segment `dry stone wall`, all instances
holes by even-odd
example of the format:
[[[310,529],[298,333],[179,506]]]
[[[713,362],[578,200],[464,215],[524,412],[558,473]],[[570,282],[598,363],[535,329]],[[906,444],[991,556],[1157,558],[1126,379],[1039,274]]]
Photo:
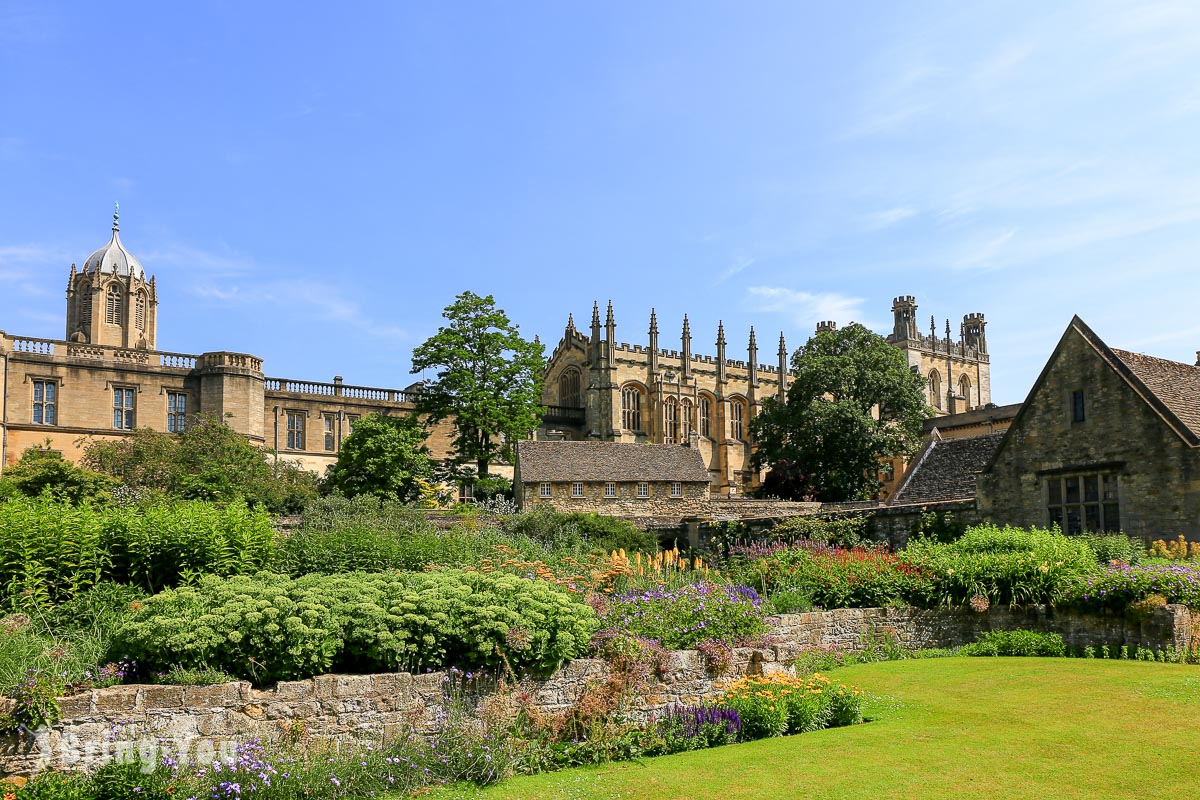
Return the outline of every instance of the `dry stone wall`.
[[[137,753],[152,760],[163,754],[206,761],[232,750],[236,743],[254,737],[267,741],[293,740],[302,743],[367,743],[402,735],[411,730],[431,732],[448,677],[443,672],[423,674],[327,675],[256,690],[247,681],[204,687],[133,685],[93,690],[60,700],[62,721],[24,737],[0,737],[0,776],[28,775],[47,770],[86,770]],[[1193,640],[1192,618],[1185,606],[1166,606],[1143,621],[1065,613],[1039,607],[1020,609],[996,608],[982,614],[960,609],[849,609],[774,617],[774,645],[735,650],[730,669],[720,675],[710,671],[697,651],[672,651],[665,674],[654,680],[646,693],[630,699],[629,716],[642,721],[672,704],[693,704],[716,696],[724,683],[742,676],[792,671],[788,663],[802,651],[817,646],[861,650],[866,633],[888,633],[908,647],[949,647],[971,642],[983,631],[1021,628],[1061,633],[1071,646],[1185,647]],[[567,663],[548,679],[526,679],[520,687],[543,712],[567,711],[588,686],[608,677],[608,665],[601,660],[581,659]]]

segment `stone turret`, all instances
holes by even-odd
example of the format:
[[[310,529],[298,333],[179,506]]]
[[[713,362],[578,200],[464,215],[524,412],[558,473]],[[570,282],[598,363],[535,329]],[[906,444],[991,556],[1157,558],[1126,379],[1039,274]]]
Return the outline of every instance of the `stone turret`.
[[[892,311],[894,316],[894,326],[892,338],[896,340],[905,340],[917,338],[916,313],[918,306],[914,296],[900,296],[893,299]]]
[[[969,313],[964,316],[962,326],[962,342],[967,348],[972,348],[981,354],[987,352],[985,332],[986,321],[983,313]]]
[[[815,332],[818,335],[824,332],[834,332],[837,328],[837,323],[834,321],[822,321],[817,324]]]

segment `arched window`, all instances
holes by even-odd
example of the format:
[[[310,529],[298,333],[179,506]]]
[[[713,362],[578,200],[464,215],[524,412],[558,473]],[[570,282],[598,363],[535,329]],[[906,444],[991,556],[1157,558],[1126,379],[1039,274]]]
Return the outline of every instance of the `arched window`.
[[[146,294],[139,291],[136,297],[135,310],[135,325],[138,330],[145,330]]]
[[[680,439],[681,443],[690,441],[693,424],[693,405],[691,400],[685,399],[680,403]]]
[[[559,385],[559,404],[565,407],[577,408],[582,406],[580,394],[581,378],[579,371],[574,369],[565,370],[560,378]]]
[[[730,402],[731,410],[731,433],[733,439],[740,440],[744,440],[745,436],[745,405],[743,401],[735,399]]]
[[[968,410],[973,407],[971,395],[971,383],[967,375],[962,375],[959,380],[959,393],[964,400],[965,410]]]
[[[106,296],[106,303],[105,320],[107,324],[112,324],[117,325],[121,324],[121,294],[119,288],[114,284],[109,286]]]
[[[935,408],[942,409],[942,396],[940,375],[936,370],[932,370],[929,374],[929,378],[930,404]]]
[[[641,419],[641,390],[635,386],[626,386],[622,392],[622,427],[628,430],[638,431],[642,430]]]
[[[711,413],[712,403],[708,397],[702,396],[699,401],[699,435],[703,437],[707,437],[711,438]]]
[[[90,283],[85,283],[82,287],[79,293],[80,298],[79,301],[79,326],[81,330],[89,330],[92,320],[92,287]]]
[[[664,443],[669,444],[674,444],[678,441],[679,425],[678,413],[679,409],[676,398],[672,397],[667,399],[664,405]]]

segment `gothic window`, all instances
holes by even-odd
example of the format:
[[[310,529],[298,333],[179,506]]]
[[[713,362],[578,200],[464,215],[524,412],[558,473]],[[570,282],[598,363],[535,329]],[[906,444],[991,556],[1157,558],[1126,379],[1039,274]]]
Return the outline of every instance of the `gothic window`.
[[[690,400],[684,399],[680,405],[680,439],[681,443],[690,441],[691,434],[693,427],[693,406]]]
[[[664,443],[669,444],[675,444],[678,440],[679,427],[678,410],[678,404],[675,398],[668,398],[664,406]]]
[[[82,287],[80,292],[79,321],[79,325],[80,329],[85,330],[89,329],[92,321],[92,288],[89,282]]]
[[[959,378],[959,394],[964,398],[966,410],[972,408],[971,395],[971,384],[968,376],[964,375]]]
[[[744,440],[745,436],[745,406],[743,401],[734,399],[731,403],[731,432],[732,438],[739,440]]]
[[[122,300],[119,288],[114,284],[109,286],[106,296],[105,317],[106,324],[121,325],[121,308]]]
[[[710,399],[702,396],[699,401],[699,436],[711,438],[711,409],[712,405]]]
[[[941,381],[940,376],[937,370],[932,370],[929,374],[929,381],[930,403],[934,408],[942,409],[941,386]]]
[[[573,408],[581,407],[580,386],[581,379],[580,374],[577,370],[569,369],[562,374],[559,385],[559,402],[561,406]]]
[[[186,429],[187,397],[185,393],[168,392],[167,397],[167,430],[171,433],[183,433]]]
[[[1066,534],[1077,534],[1083,532],[1120,532],[1118,477],[1114,472],[1093,472],[1070,475],[1047,477],[1047,505],[1049,524],[1059,526]]]
[[[138,292],[135,303],[135,325],[138,330],[145,330],[146,296],[144,292]]]
[[[642,395],[640,389],[635,386],[626,386],[622,392],[622,427],[627,430],[638,431],[642,430],[641,417]]]
[[[50,380],[33,380],[33,405],[32,422],[36,424],[56,425],[57,389],[57,382]]]

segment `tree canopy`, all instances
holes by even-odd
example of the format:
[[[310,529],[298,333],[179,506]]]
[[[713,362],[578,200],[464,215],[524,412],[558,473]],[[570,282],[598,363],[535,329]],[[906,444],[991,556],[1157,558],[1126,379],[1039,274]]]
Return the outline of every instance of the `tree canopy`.
[[[537,427],[542,387],[543,348],[540,343],[525,341],[503,310],[496,308],[493,296],[481,297],[466,290],[442,313],[448,323],[413,351],[413,372],[436,369],[436,378],[426,382],[417,402],[418,411],[429,416],[431,423],[453,416],[455,432],[454,447],[460,460],[476,462],[479,476],[487,476],[490,463],[498,458],[511,459],[513,445]]]
[[[417,502],[429,488],[434,475],[434,467],[424,443],[426,432],[416,416],[395,417],[371,414],[358,420],[349,436],[344,440],[336,462],[330,469],[324,485],[349,497],[365,494],[406,502]]]
[[[166,433],[144,428],[137,429],[132,435],[115,440],[93,440],[86,446],[82,462],[84,466],[112,476],[128,487],[182,498],[226,502],[243,499],[252,506],[261,505],[276,513],[293,513],[301,510],[306,502],[315,497],[316,475],[289,461],[271,459],[272,452],[255,445],[214,415],[196,415],[183,433]]]
[[[923,421],[928,414],[924,379],[910,370],[903,353],[861,325],[853,323],[838,331],[820,331],[794,353],[791,364],[794,376],[784,404],[769,398],[749,426],[757,446],[753,461],[757,469],[766,466],[779,471],[781,480],[767,480],[772,492],[794,498],[809,497],[828,502],[872,499],[878,495],[880,460],[911,453],[919,443]]]

